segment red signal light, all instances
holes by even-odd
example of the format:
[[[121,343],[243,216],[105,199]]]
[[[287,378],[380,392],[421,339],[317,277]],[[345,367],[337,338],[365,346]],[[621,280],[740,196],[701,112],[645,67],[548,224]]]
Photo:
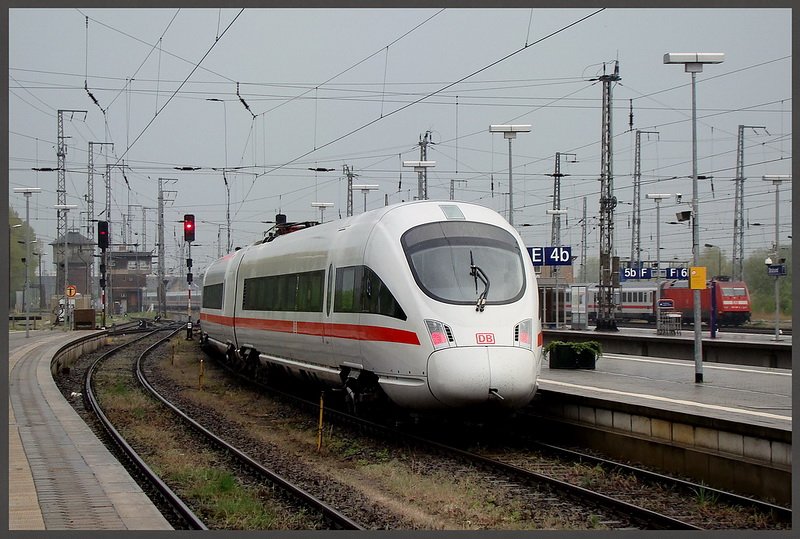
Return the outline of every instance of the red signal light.
[[[98,247],[102,249],[107,249],[109,245],[108,230],[108,221],[98,221]]]
[[[184,214],[184,240],[190,242],[195,240],[195,218],[193,214]]]

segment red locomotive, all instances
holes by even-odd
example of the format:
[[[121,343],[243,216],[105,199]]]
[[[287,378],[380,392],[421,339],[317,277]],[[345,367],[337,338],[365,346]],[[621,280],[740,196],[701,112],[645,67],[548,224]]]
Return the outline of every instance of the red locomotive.
[[[702,322],[708,322],[711,308],[712,290],[715,294],[717,324],[721,326],[737,326],[749,322],[751,313],[751,306],[749,292],[745,282],[741,281],[732,281],[726,278],[718,277],[709,282],[707,288],[700,291],[701,301],[701,318]],[[669,281],[662,284],[661,298],[673,299],[675,309],[681,311],[684,322],[694,320],[693,301],[693,291],[689,287],[688,281],[679,280],[677,281]]]

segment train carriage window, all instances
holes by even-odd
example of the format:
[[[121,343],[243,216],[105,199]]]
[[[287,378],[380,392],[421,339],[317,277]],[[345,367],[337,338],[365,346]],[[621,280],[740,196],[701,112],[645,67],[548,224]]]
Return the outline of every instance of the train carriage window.
[[[203,287],[202,302],[202,308],[223,309],[223,283],[205,286]]]
[[[407,319],[403,310],[387,286],[373,270],[365,266],[352,266],[336,269],[336,283],[334,301],[334,312],[353,313],[367,313],[384,315],[403,320]]]
[[[297,279],[295,275],[288,274],[279,276],[277,281],[277,304],[275,310],[284,311],[295,311],[296,305]]]
[[[324,270],[316,271],[245,279],[242,309],[246,310],[279,311],[322,312],[322,305]]]
[[[368,267],[364,267],[364,283],[362,301],[362,312],[375,314],[379,314],[403,320],[407,319],[404,312],[389,289],[375,272]]]
[[[297,311],[306,312],[321,312],[322,310],[324,271],[307,272],[298,275],[297,288]]]
[[[361,287],[362,275],[362,266],[350,266],[352,267],[338,268],[336,271],[336,287],[334,301],[334,312],[343,312],[348,313],[360,312]]]

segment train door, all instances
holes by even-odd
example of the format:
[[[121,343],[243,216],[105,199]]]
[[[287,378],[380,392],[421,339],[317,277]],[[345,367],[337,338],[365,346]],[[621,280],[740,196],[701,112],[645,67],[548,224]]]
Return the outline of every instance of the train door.
[[[361,360],[360,347],[361,330],[360,321],[360,308],[361,290],[363,278],[363,266],[350,266],[340,267],[330,262],[326,279],[326,301],[324,317],[324,332],[323,340],[327,349],[337,358],[355,366],[359,365]]]
[[[333,343],[333,339],[331,330],[332,326],[333,303],[335,282],[334,277],[334,267],[332,263],[328,265],[325,284],[325,304],[323,318],[323,342],[326,350],[330,350]]]

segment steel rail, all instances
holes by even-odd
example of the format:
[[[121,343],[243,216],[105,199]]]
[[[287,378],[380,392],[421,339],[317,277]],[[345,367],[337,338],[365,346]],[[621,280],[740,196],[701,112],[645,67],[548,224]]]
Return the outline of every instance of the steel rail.
[[[187,524],[190,529],[203,530],[208,529],[202,521],[189,508],[161,479],[143,460],[116,429],[102,410],[92,387],[93,376],[99,364],[123,349],[135,343],[159,332],[173,329],[169,326],[150,331],[130,342],[122,344],[108,351],[95,360],[85,373],[84,382],[84,401],[86,405],[99,419],[101,424],[113,441],[132,465],[138,470],[147,481],[155,487],[173,509]],[[179,326],[172,334],[180,330],[182,326]]]
[[[658,473],[608,459],[587,454],[574,450],[538,441],[530,440],[529,443],[553,454],[584,461],[609,468],[615,468],[648,480],[672,486],[677,486],[686,490],[698,492],[702,490],[720,500],[729,503],[752,507],[762,511],[771,513],[782,522],[792,523],[792,510],[778,505],[704,485]]]
[[[303,503],[319,511],[325,520],[331,524],[335,529],[348,530],[364,530],[365,528],[342,513],[285,478],[264,466],[242,451],[207,429],[159,393],[148,381],[142,369],[141,360],[161,343],[156,343],[141,354],[135,365],[135,371],[138,379],[144,388],[187,423],[196,430],[233,455],[240,461],[266,478],[271,482]]]

